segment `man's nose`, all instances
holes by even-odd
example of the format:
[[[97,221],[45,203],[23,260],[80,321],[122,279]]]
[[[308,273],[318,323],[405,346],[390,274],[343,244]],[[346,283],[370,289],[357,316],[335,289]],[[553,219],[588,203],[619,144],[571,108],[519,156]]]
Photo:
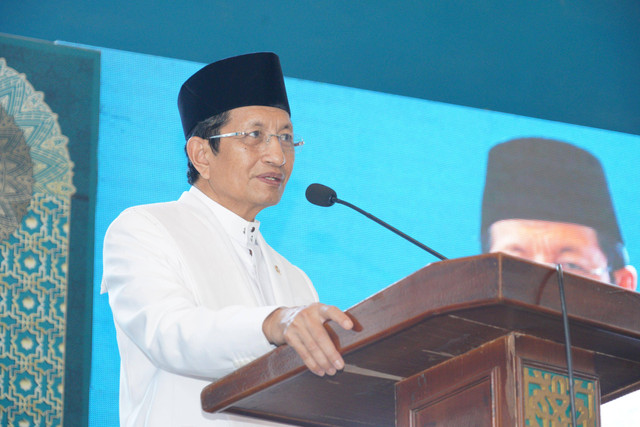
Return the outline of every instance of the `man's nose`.
[[[537,247],[532,251],[530,255],[530,259],[536,262],[541,263],[551,264],[555,263],[554,260],[544,248]]]
[[[282,145],[281,145],[279,137],[277,134],[268,134],[264,144],[268,147],[272,145],[276,145],[281,149],[282,149]]]
[[[278,166],[283,166],[286,162],[286,155],[285,151],[282,146],[278,136],[275,134],[270,134],[265,141],[265,156],[268,162],[274,164]]]

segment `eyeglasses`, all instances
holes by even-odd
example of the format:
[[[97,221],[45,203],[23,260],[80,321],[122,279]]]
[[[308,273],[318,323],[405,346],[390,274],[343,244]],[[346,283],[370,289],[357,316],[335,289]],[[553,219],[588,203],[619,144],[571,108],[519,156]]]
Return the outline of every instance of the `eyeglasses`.
[[[561,264],[564,271],[566,271],[581,275],[586,276],[598,277],[604,274],[610,273],[611,269],[608,267],[602,267],[592,268],[573,262],[560,262],[555,264]]]
[[[248,132],[234,132],[207,137],[210,139],[229,137],[240,137],[242,142],[248,147],[257,149],[266,147],[270,142],[271,137],[275,136],[278,140],[283,150],[289,152],[294,152],[296,147],[302,146],[304,144],[304,140],[300,138],[296,138],[293,134],[289,133],[277,134],[268,134],[265,132],[258,130]]]

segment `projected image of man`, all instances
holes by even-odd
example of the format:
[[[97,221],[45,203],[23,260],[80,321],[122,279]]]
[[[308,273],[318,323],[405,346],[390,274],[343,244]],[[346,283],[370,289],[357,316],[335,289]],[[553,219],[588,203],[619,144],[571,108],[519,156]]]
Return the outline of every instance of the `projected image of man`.
[[[568,143],[548,139],[534,138],[522,138],[508,141],[494,146],[489,153],[482,209],[481,233],[483,252],[502,252],[542,263],[561,264],[565,271],[635,290],[637,285],[637,272],[629,262],[603,169],[598,159],[586,151]]]

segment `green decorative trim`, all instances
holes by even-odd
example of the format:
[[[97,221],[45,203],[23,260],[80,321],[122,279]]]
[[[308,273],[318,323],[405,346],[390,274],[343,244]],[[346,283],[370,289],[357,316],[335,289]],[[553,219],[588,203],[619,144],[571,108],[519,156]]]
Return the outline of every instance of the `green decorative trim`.
[[[566,376],[553,372],[525,366],[523,371],[525,402],[525,426],[553,427],[558,426],[571,426],[571,421],[569,386],[569,381]],[[579,379],[574,377],[574,389],[576,393],[576,415],[578,427],[596,427],[596,406],[595,401],[596,397],[595,382],[587,379]]]
[[[71,197],[75,190],[72,183],[72,167],[67,148],[68,139],[62,134],[56,116],[44,101],[43,94],[34,90],[24,75],[8,67],[4,58],[0,58],[0,96],[4,119],[0,123],[0,149],[3,160],[0,164],[0,205],[5,206],[3,219],[9,217],[17,220],[14,231],[8,231],[0,244],[0,298],[2,302],[2,321],[0,325],[2,382],[0,388],[3,409],[0,419],[3,425],[61,425],[63,417],[64,359],[66,323],[65,319],[69,249],[69,228]],[[30,203],[22,208],[22,215],[17,217],[18,209],[10,209],[15,195],[22,201],[28,193]],[[29,149],[30,157],[12,156],[22,144]]]
[[[0,243],[0,383],[0,426],[42,425],[83,427],[88,425],[89,387],[90,379],[95,198],[97,173],[96,158],[98,131],[100,76],[100,52],[18,37],[0,35],[1,77],[4,83],[0,85],[0,128],[10,133],[0,133],[1,164],[0,169],[0,222],[4,220]]]

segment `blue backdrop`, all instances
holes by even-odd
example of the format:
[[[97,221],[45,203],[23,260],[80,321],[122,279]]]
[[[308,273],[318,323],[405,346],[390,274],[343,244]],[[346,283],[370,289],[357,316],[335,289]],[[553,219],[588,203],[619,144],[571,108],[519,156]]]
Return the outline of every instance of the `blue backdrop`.
[[[304,192],[309,183],[319,182],[333,187],[341,198],[359,206],[451,258],[480,253],[479,232],[481,199],[488,150],[495,144],[515,137],[534,136],[560,139],[591,151],[603,164],[632,263],[640,258],[639,186],[640,136],[613,132],[337,86],[288,78],[287,84],[295,129],[307,142],[298,153],[294,171],[281,204],[260,214],[261,230],[271,245],[310,275],[322,301],[345,309],[436,259],[344,206],[325,208],[314,206],[305,201]],[[102,49],[98,196],[96,222],[93,345],[90,426],[117,425],[119,361],[112,318],[106,296],[99,293],[102,270],[102,239],[109,224],[126,206],[177,199],[187,187],[184,142],[176,105],[177,93],[183,81],[204,64]]]

